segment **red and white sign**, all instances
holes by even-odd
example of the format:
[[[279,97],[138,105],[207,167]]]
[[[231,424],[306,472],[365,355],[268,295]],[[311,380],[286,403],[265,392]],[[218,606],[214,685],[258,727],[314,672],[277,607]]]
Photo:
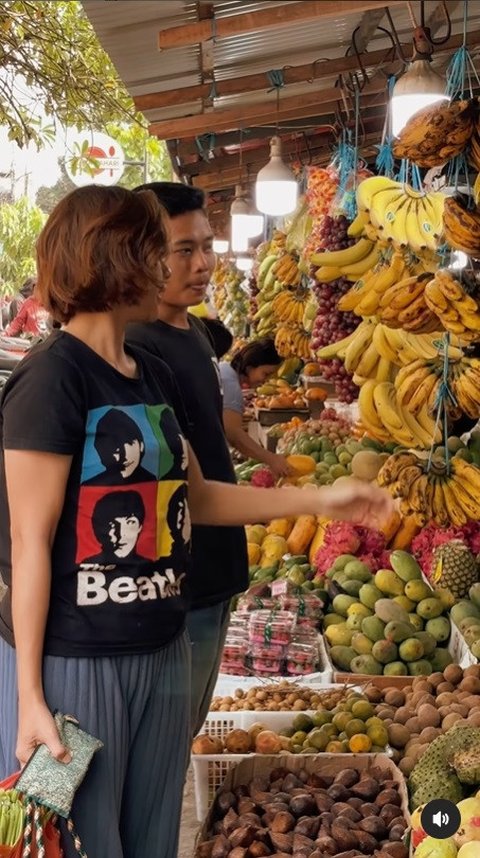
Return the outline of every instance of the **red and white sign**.
[[[79,136],[69,142],[69,149],[73,154],[66,158],[65,167],[67,174],[73,183],[77,186],[82,186],[90,184],[113,185],[119,181],[124,171],[124,153],[119,143],[109,136],[100,132],[87,133],[83,136]],[[78,156],[78,150],[83,147],[86,139],[89,144],[84,165],[81,160],[77,162],[77,170],[73,174],[72,163]],[[92,171],[91,158],[98,162],[98,167]]]

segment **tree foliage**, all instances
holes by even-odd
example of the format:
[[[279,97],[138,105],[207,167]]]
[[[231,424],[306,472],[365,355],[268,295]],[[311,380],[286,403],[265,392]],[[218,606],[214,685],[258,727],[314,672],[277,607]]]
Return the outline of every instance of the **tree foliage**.
[[[135,114],[133,104],[108,56],[101,47],[94,31],[78,0],[37,2],[33,0],[5,0],[0,6],[0,124],[8,126],[10,139],[23,146],[32,141],[39,147],[54,135],[56,121],[66,127],[90,128],[109,122],[132,121]],[[47,121],[38,118],[42,111],[47,117]]]
[[[17,202],[0,206],[0,287],[3,294],[14,293],[28,277],[35,274],[35,242],[46,219],[44,212],[37,206],[31,205],[26,198],[20,198]]]

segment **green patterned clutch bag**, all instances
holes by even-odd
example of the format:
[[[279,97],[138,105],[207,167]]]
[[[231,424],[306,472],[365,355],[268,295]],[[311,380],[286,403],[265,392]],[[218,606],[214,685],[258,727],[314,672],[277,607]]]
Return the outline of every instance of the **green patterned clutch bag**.
[[[53,758],[46,745],[39,745],[34,752],[22,771],[16,785],[16,789],[30,799],[45,806],[64,818],[69,817],[75,793],[84,778],[94,754],[103,747],[103,743],[79,728],[78,723],[75,718],[57,712],[54,716],[60,738],[70,753],[72,760],[68,763],[62,763]]]

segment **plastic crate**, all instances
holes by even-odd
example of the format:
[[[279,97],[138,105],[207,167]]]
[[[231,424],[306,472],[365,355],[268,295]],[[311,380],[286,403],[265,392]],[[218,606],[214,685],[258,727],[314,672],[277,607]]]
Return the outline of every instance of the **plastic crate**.
[[[292,675],[284,676],[273,676],[269,678],[253,676],[239,676],[219,673],[213,696],[232,696],[237,688],[247,690],[257,685],[270,684],[281,679],[286,679],[291,683],[320,688],[331,685],[333,680],[333,667],[328,657],[322,635],[318,635],[317,641],[318,645],[320,670],[314,673],[297,676]]]

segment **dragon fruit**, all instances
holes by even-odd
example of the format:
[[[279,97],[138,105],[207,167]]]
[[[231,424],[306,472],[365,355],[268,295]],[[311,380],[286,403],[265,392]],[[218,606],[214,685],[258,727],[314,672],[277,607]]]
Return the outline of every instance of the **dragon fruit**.
[[[412,552],[426,576],[430,578],[433,574],[435,550],[443,544],[458,540],[464,543],[476,557],[480,552],[480,524],[472,521],[463,527],[456,527],[442,528],[434,524],[430,524],[423,528],[412,541]]]
[[[316,570],[316,580],[321,579],[339,556],[343,554],[351,554],[356,556],[374,572],[381,568],[390,568],[389,555],[385,550],[385,539],[382,533],[372,529],[355,525],[345,522],[332,522],[327,526],[324,537],[324,543],[317,553],[313,564]]]
[[[271,470],[267,467],[262,467],[257,470],[252,474],[251,481],[251,485],[255,487],[264,488],[271,488],[275,486],[275,478]]]

